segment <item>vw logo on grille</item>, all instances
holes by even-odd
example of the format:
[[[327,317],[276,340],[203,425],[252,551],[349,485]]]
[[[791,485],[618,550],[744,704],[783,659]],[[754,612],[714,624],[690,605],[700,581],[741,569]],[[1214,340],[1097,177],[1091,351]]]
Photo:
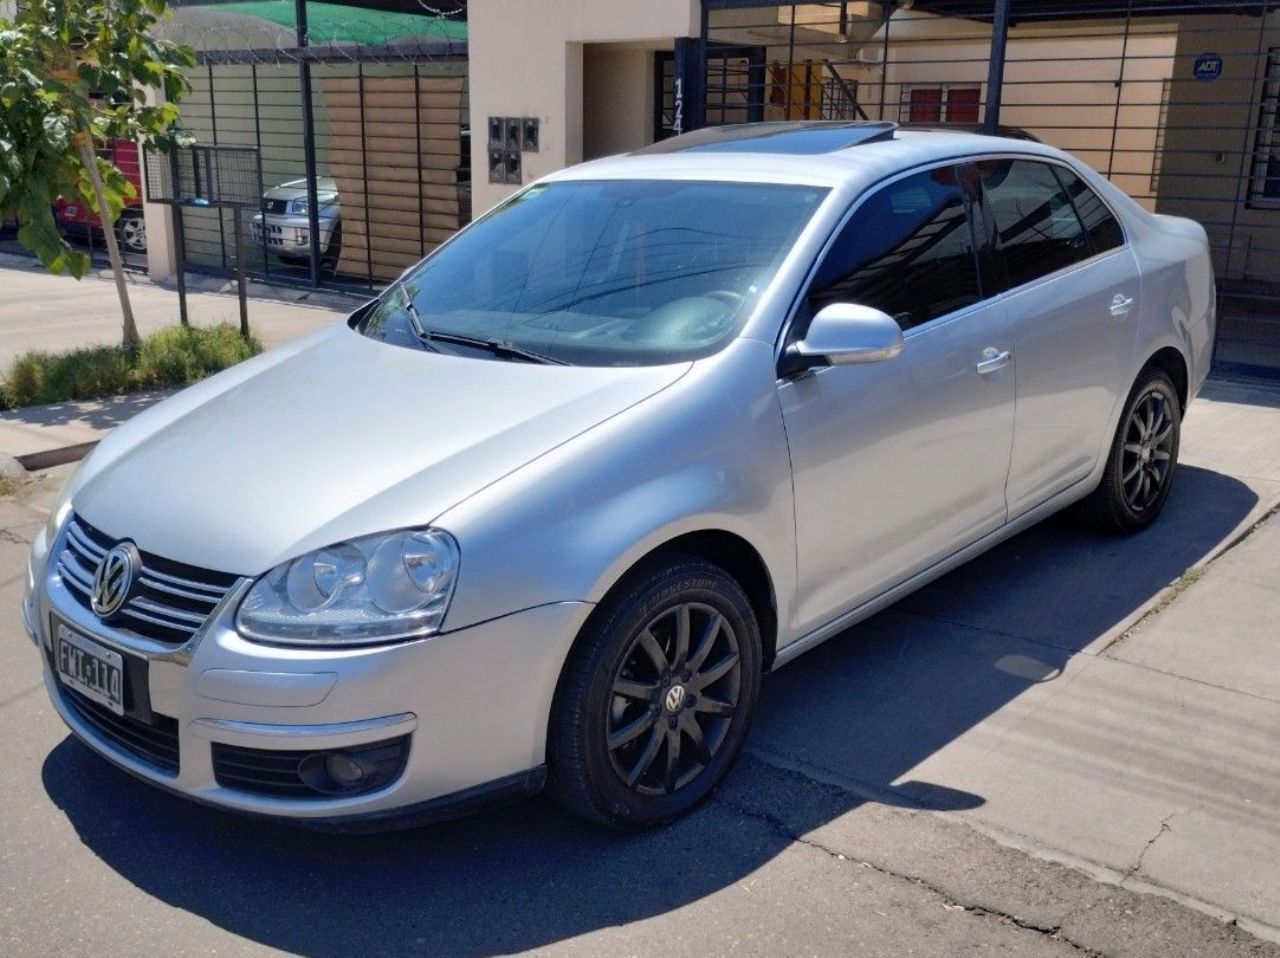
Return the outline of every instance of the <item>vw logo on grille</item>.
[[[137,550],[131,543],[121,543],[108,551],[99,564],[94,577],[91,598],[92,609],[100,617],[104,618],[118,611],[128,598],[133,586],[138,564]]]

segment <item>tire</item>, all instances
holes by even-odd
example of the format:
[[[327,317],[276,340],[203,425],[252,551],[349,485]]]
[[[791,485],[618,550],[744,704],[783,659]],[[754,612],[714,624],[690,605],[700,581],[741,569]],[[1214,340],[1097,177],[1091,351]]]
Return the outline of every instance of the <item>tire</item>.
[[[328,245],[322,258],[322,262],[332,271],[336,271],[337,264],[341,256],[342,240],[342,229],[341,222],[337,222],[333,228]]]
[[[147,253],[147,241],[144,216],[141,211],[134,209],[125,209],[116,225],[117,238],[120,245],[125,253],[142,254]]]
[[[761,636],[751,605],[739,584],[718,566],[693,557],[671,555],[644,565],[623,581],[592,615],[566,663],[553,704],[548,741],[548,791],[557,802],[581,818],[620,829],[637,830],[664,824],[686,814],[708,798],[731,767],[743,744],[757,700],[762,670]],[[679,647],[680,623],[686,614],[684,655]]]
[[[1089,522],[1105,531],[1128,534],[1142,530],[1156,519],[1168,498],[1176,471],[1182,411],[1176,388],[1168,374],[1158,368],[1150,367],[1141,374],[1128,397],[1108,454],[1108,458],[1099,486],[1080,505]]]

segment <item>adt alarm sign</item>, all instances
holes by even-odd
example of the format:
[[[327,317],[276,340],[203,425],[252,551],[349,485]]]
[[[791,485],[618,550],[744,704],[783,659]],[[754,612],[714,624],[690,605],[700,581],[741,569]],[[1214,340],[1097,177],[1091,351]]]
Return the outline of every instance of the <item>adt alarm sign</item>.
[[[1195,79],[1204,82],[1211,82],[1217,80],[1221,76],[1223,68],[1223,57],[1216,53],[1205,52],[1196,57],[1193,70]]]

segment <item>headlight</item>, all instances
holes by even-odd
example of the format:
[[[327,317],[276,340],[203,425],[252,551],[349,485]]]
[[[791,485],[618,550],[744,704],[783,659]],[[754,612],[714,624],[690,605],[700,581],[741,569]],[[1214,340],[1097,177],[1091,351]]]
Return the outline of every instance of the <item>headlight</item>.
[[[257,581],[241,604],[237,616],[237,628],[244,636],[280,644],[326,646],[349,645],[426,636],[439,630],[451,598],[459,564],[459,549],[453,537],[439,529],[401,531],[335,544],[284,563]]]
[[[305,215],[309,213],[309,201],[305,197],[291,201],[291,210],[292,214]]]

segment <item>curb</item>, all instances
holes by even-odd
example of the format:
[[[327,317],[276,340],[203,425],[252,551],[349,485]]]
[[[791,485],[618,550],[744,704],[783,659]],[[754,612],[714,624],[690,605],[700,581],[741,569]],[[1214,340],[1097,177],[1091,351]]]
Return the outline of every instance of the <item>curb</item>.
[[[99,440],[91,441],[12,457],[28,473],[74,462],[83,458],[97,446]]]

